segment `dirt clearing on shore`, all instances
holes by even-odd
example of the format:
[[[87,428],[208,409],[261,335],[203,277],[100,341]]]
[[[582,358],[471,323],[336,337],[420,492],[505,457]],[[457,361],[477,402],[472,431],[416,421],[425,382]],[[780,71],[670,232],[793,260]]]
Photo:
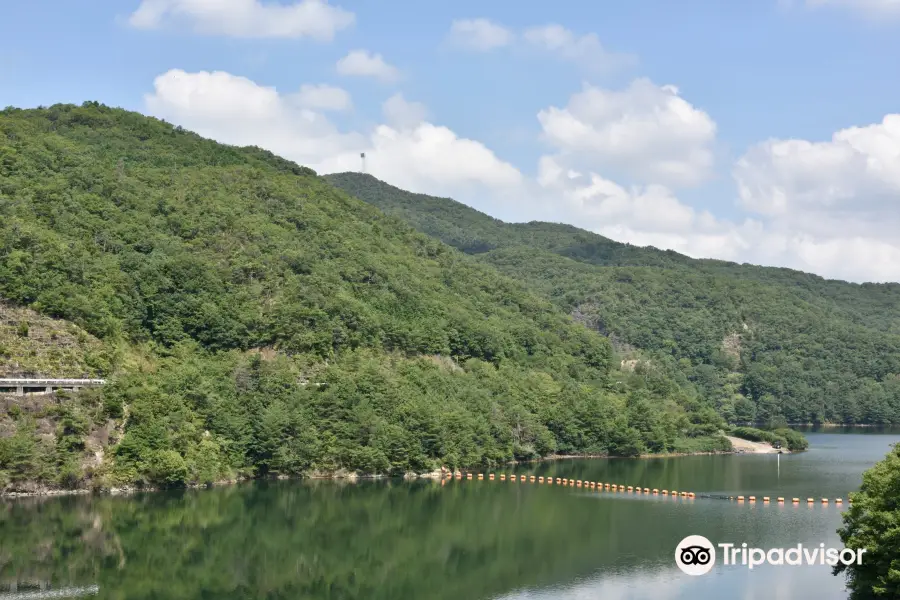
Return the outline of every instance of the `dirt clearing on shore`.
[[[731,436],[725,436],[732,444],[735,452],[744,453],[773,453],[786,452],[786,450],[782,450],[776,449],[768,443],[762,442],[754,442]]]

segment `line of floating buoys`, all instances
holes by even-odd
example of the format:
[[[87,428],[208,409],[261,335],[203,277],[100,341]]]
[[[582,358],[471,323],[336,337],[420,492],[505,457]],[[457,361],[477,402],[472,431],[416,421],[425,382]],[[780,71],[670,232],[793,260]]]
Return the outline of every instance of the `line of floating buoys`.
[[[559,485],[617,492],[625,492],[641,494],[648,494],[687,498],[696,498],[696,494],[692,492],[652,488],[643,488],[639,486],[625,485],[620,484],[563,478],[556,477],[555,483]],[[509,480],[513,482],[517,481],[524,482],[554,484],[554,478],[541,476],[509,474]],[[757,496],[707,496],[705,497],[735,500],[740,503],[756,503]],[[489,473],[486,478],[484,473],[465,473],[465,480],[471,480],[475,479],[482,481],[486,479],[494,481],[496,477],[496,473]],[[443,479],[455,479],[459,480],[463,478],[463,472],[447,472]],[[773,498],[764,495],[761,499],[764,504],[769,504]],[[823,496],[820,500],[822,505],[828,505],[832,500]],[[795,505],[800,504],[800,497],[791,497],[791,503]],[[811,506],[816,503],[816,499],[812,497],[807,497],[807,504]],[[784,504],[786,500],[784,497],[776,497],[777,504]],[[499,476],[499,481],[505,481],[508,476],[502,472]],[[835,498],[834,504],[843,505],[843,498]],[[852,499],[847,499],[848,504],[852,503]]]

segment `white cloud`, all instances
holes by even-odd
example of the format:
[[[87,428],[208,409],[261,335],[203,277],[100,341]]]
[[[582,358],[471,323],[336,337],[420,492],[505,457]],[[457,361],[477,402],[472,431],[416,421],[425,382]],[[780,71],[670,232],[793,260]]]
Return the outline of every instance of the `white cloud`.
[[[742,208],[754,216],[731,220],[718,218],[685,202],[659,180],[647,179],[643,185],[624,186],[608,173],[613,151],[600,143],[600,155],[588,144],[589,152],[561,152],[541,157],[535,178],[527,177],[480,142],[460,137],[449,128],[430,123],[426,108],[396,93],[383,103],[385,123],[363,132],[341,132],[325,115],[298,101],[299,94],[286,94],[230,73],[170,71],[157,77],[146,102],[151,113],[225,143],[260,146],[323,173],[360,169],[360,152],[366,152],[366,171],[392,184],[416,192],[455,197],[507,220],[539,219],[570,223],[616,240],[671,249],[693,256],[790,267],[834,278],[876,281],[900,281],[900,117],[889,114],[881,123],[837,131],[829,141],[771,140],[753,147],[735,164],[734,175]],[[672,139],[696,143],[704,138],[682,134],[670,139],[647,135],[620,145],[620,152],[634,159],[646,151],[649,163],[660,160],[659,143],[671,157],[679,157]],[[588,103],[586,109],[574,111],[590,124],[636,120],[620,116],[621,107],[602,92],[600,97],[610,102]],[[668,100],[652,111],[637,109],[637,114],[694,114],[688,103],[674,111]],[[670,132],[682,126],[660,118]]]
[[[537,179],[543,193],[531,194],[532,204],[547,204],[556,220],[572,223],[616,240],[674,250],[693,256],[789,267],[826,276],[854,281],[900,281],[900,115],[887,115],[880,123],[837,131],[829,141],[773,140],[754,145],[734,164],[733,175],[738,190],[739,206],[755,216],[733,220],[720,219],[683,203],[668,188],[655,184],[625,188],[591,170],[583,176],[574,168],[572,155],[542,157]]]
[[[314,85],[306,84],[301,87],[298,93],[294,95],[294,100],[299,106],[316,110],[331,110],[338,111],[347,110],[352,107],[352,101],[349,93],[341,88],[324,84]]]
[[[597,227],[605,227],[611,224],[626,222],[638,227],[667,232],[684,232],[696,224],[697,218],[693,209],[680,203],[669,189],[655,184],[644,187],[636,186],[629,190],[594,173],[584,176],[573,170],[563,168],[553,157],[545,156],[539,161],[538,180],[545,188],[556,191],[570,202],[570,208],[582,218],[588,219]]]
[[[893,273],[892,278],[900,279],[900,190],[900,114],[889,114],[879,123],[861,127],[852,127],[836,132],[829,141],[785,140],[770,140],[756,145],[736,162],[733,172],[741,207],[764,216],[784,229],[805,232],[812,238],[805,242],[802,254],[808,262],[853,264],[860,272]]]
[[[795,215],[737,221],[719,219],[706,211],[699,211],[681,201],[666,187],[655,185],[627,189],[594,173],[585,176],[574,174],[553,157],[542,157],[539,171],[540,192],[531,194],[531,202],[549,204],[555,220],[571,223],[612,239],[636,245],[670,249],[698,258],[712,258],[757,264],[789,267],[830,277],[855,281],[900,281],[900,240],[893,225],[882,229],[880,235],[872,235],[874,230],[868,226],[840,228],[840,221],[825,227],[828,219],[801,212]]]
[[[380,54],[374,54],[364,50],[353,50],[337,62],[337,72],[342,75],[353,76],[371,77],[386,82],[392,82],[400,79],[400,72],[395,66],[388,64]]]
[[[453,20],[448,38],[452,44],[459,47],[482,52],[509,45],[513,42],[515,36],[510,30],[487,19],[478,18],[474,19]]]
[[[553,23],[526,28],[519,34],[504,26],[484,18],[453,20],[447,40],[455,47],[482,52],[486,52],[500,47],[513,46],[535,49],[578,64],[584,69],[598,74],[637,64],[637,58],[632,55],[608,51],[601,43],[597,35],[593,33],[579,35],[561,25]]]
[[[734,173],[742,205],[749,210],[768,216],[819,213],[846,214],[875,223],[895,214],[900,217],[900,114],[889,114],[880,123],[862,127],[852,127],[836,132],[830,141],[814,142],[803,140],[769,140],[753,147],[736,162]]]
[[[428,118],[428,111],[424,104],[416,102],[407,101],[402,94],[398,92],[386,100],[381,107],[385,118],[390,126],[400,129],[409,129],[418,126]]]
[[[299,106],[292,95],[282,95],[275,88],[262,86],[246,78],[223,72],[188,72],[172,70],[154,79],[154,92],[147,95],[145,101],[150,113],[222,142],[237,145],[257,145],[323,173],[360,169],[360,152],[366,152],[366,171],[388,182],[414,191],[450,194],[462,193],[470,189],[496,189],[518,185],[522,179],[520,172],[477,141],[461,138],[448,128],[421,121],[428,115],[421,104],[406,101],[400,94],[385,102],[384,111],[396,122],[377,126],[370,132],[341,133],[322,113]]]
[[[416,192],[443,195],[466,194],[487,189],[509,189],[523,182],[522,174],[512,165],[500,159],[489,149],[479,142],[459,137],[449,128],[424,122],[411,129],[397,129],[388,125],[379,125],[370,136],[366,150],[366,168],[368,172],[396,186]],[[359,169],[359,158],[357,153],[348,153],[323,161],[321,168],[325,173]]]
[[[327,0],[302,0],[289,5],[257,0],[143,0],[128,21],[134,28],[153,29],[184,23],[199,33],[221,35],[244,38],[300,38],[305,37],[325,41],[332,40],[336,32],[351,26],[355,20],[354,14],[339,7],[329,5]]]
[[[635,64],[637,60],[633,55],[613,53],[604,48],[596,34],[592,33],[579,35],[558,24],[553,23],[545,25],[526,29],[523,34],[524,40],[531,45],[556,55],[564,59],[577,62],[596,71],[607,71]]]
[[[324,156],[336,155],[365,144],[365,137],[355,133],[341,133],[323,114],[300,106],[290,97],[280,95],[275,88],[262,86],[246,78],[223,72],[204,72],[189,73],[176,69],[158,76],[154,81],[154,92],[144,98],[150,113],[222,142],[237,145],[258,145],[305,165],[315,164]]]
[[[638,79],[622,91],[612,91],[586,85],[582,91],[573,95],[565,108],[549,107],[538,114],[545,139],[563,155],[580,166],[616,170],[643,181],[688,185],[697,184],[708,177],[714,162],[712,147],[716,133],[716,124],[708,114],[687,102],[673,86],[658,86],[645,79]]]

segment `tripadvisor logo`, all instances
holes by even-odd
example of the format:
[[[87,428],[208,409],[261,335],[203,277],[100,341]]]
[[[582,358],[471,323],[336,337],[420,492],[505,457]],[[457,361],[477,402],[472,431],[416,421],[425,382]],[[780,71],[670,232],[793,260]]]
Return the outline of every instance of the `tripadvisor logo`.
[[[698,576],[708,573],[713,567],[716,561],[716,551],[714,546],[707,538],[697,535],[693,535],[683,538],[676,548],[675,555],[676,564],[685,573],[692,576]]]
[[[686,574],[696,576],[706,574],[712,569],[716,562],[718,548],[721,554],[722,564],[726,566],[745,566],[749,569],[766,564],[777,566],[821,565],[836,566],[838,562],[848,566],[853,564],[860,565],[866,549],[855,550],[848,548],[838,549],[825,547],[824,543],[810,547],[799,544],[790,548],[774,548],[766,550],[759,548],[749,548],[748,544],[720,543],[715,545],[703,536],[693,535],[683,538],[676,548],[675,559],[677,566]]]

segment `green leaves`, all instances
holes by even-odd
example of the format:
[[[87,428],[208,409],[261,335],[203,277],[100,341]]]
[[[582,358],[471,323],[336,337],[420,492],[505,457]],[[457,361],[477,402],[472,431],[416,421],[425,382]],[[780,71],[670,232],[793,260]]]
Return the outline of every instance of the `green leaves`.
[[[47,463],[39,446],[27,446],[28,431],[5,451],[4,478],[34,477],[49,463],[70,484],[78,485],[78,464],[94,456],[106,433],[114,439],[98,476],[125,483],[177,486],[239,475],[306,474],[339,470],[394,474],[450,466],[493,465],[560,452],[628,454],[669,450],[686,429],[681,425],[690,395],[671,367],[643,369],[614,387],[609,384],[614,355],[609,340],[579,323],[525,285],[338,190],[307,169],[259,149],[224,146],[150,118],[93,103],[0,113],[2,179],[0,186],[0,297],[75,323],[103,341],[78,352],[84,368],[110,375],[112,382],[83,411],[54,415],[58,438]],[[458,232],[465,247],[484,249],[487,231],[463,219]],[[690,356],[705,356],[700,333],[688,339],[675,329],[666,337],[698,347]],[[545,246],[572,229],[547,226],[537,236]],[[641,401],[626,411],[626,397],[640,389]],[[552,265],[537,260],[546,277],[555,277]]]
[[[840,564],[834,569],[835,575],[846,572],[852,600],[894,598],[900,596],[900,446],[895,446],[886,458],[867,471],[863,476],[863,483],[859,492],[851,494],[852,503],[848,511],[844,513],[843,526],[838,532],[846,547],[857,550],[866,549],[861,564],[848,566]]]

